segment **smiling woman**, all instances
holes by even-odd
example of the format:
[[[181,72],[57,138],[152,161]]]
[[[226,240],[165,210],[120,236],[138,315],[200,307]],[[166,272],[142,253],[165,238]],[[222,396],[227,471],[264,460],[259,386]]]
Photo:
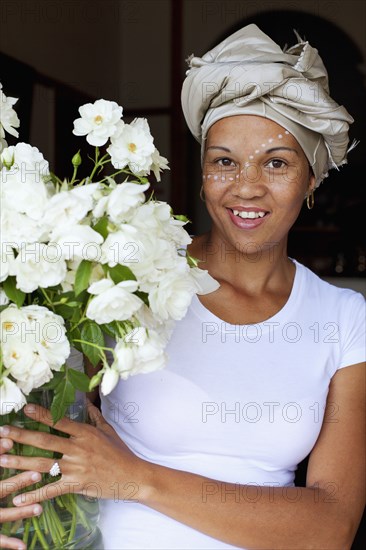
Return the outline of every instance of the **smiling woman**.
[[[201,58],[192,57],[182,93],[183,110],[192,133],[202,145],[203,189],[212,224],[210,231],[193,239],[187,250],[221,285],[202,297],[195,296],[184,318],[176,323],[167,350],[169,362],[163,370],[121,379],[110,394],[101,397],[102,417],[94,406],[89,408],[94,425],[80,425],[63,418],[55,427],[71,436],[64,438],[7,427],[3,433],[5,438],[60,452],[61,479],[47,487],[48,498],[71,490],[101,497],[101,528],[107,550],[132,549],[214,549],[247,548],[302,550],[309,548],[334,550],[351,546],[364,506],[365,354],[365,304],[361,294],[329,285],[287,254],[287,237],[305,199],[309,208],[315,206],[313,193],[331,168],[346,164],[350,115],[330,98],[326,71],[316,49],[302,41],[285,52],[253,24],[233,34]],[[47,472],[51,465],[36,458],[23,458],[11,455],[0,458],[5,466]],[[306,487],[294,486],[296,466],[310,453]],[[17,497],[14,503],[21,507],[47,498],[40,489]],[[26,414],[51,426],[51,414],[38,407],[26,407]]]
[[[287,236],[289,229],[295,221],[302,206],[304,196],[312,192],[315,184],[315,180],[306,157],[297,141],[290,133],[273,121],[253,115],[237,115],[223,118],[212,125],[208,132],[203,167],[203,178],[206,203],[212,222],[211,239],[218,230],[224,236],[227,248],[243,247],[249,242],[254,244],[257,249],[277,243],[277,253],[283,256],[286,252]],[[222,156],[223,151],[227,152],[226,156]]]

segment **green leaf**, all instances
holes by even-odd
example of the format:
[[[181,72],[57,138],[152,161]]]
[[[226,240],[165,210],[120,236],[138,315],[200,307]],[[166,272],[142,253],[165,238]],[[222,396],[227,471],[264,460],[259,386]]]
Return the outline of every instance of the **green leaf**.
[[[107,230],[108,224],[108,218],[107,216],[103,216],[93,227],[93,229],[97,232],[105,239],[107,238],[108,234],[108,228]]]
[[[26,295],[24,292],[16,288],[16,277],[10,276],[2,283],[4,291],[9,299],[16,304],[19,308],[23,305]]]
[[[75,296],[77,296],[89,286],[89,282],[92,271],[92,262],[86,260],[82,260],[76,272],[75,277],[75,282],[74,286]]]
[[[109,268],[109,272],[110,276],[115,284],[117,284],[122,281],[129,280],[136,280],[136,276],[133,273],[129,267],[119,264],[118,263],[115,267]]]
[[[91,320],[87,320],[82,326],[81,331],[81,339],[85,342],[89,342],[95,345],[100,347],[104,347],[105,345],[104,337],[101,329],[98,324]],[[95,368],[98,363],[100,359],[100,352],[97,347],[89,345],[86,343],[82,343],[81,345],[83,353],[85,354]]]
[[[68,379],[66,375],[57,386],[56,385],[54,398],[51,407],[51,411],[52,417],[54,424],[63,417],[64,417],[68,408],[75,400],[75,389],[71,382]]]
[[[113,322],[106,324],[101,325],[101,328],[104,333],[112,337],[120,336],[119,335],[118,327],[116,321],[113,321]]]
[[[82,352],[81,342],[74,342],[74,340],[80,340],[81,338],[81,334],[79,328],[80,327],[76,327],[73,329],[67,335],[71,345],[77,349],[77,350]]]
[[[56,388],[56,387],[61,381],[65,376],[65,374],[64,370],[63,370],[59,372],[55,372],[53,378],[42,386],[42,390],[52,390]]]
[[[184,215],[173,215],[173,217],[177,220],[182,221],[187,223],[190,222],[189,218],[188,218]]]
[[[69,368],[67,372],[68,377],[74,388],[82,392],[88,392],[89,390],[89,382],[90,382],[89,378],[85,373]]]
[[[149,302],[148,293],[141,291],[135,291],[134,295],[135,294],[148,306],[149,306]]]
[[[70,307],[64,304],[63,304],[55,307],[55,313],[63,317],[63,319],[68,320],[66,319],[71,319],[74,314],[74,310]]]

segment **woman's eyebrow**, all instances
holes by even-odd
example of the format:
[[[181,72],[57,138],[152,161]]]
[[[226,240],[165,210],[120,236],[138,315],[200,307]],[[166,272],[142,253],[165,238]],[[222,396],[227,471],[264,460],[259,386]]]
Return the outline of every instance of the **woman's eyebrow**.
[[[221,146],[210,146],[206,148],[206,150],[213,149],[218,149],[223,150],[227,152],[231,152],[232,151],[228,148]]]
[[[275,147],[267,150],[265,151],[268,155],[268,153],[272,153],[276,151],[282,150],[286,150],[294,152],[298,155],[299,155],[298,151],[296,149],[288,147],[281,146],[279,147]]]
[[[269,150],[264,151],[267,155],[276,151],[285,150],[294,152],[298,155],[299,155],[298,151],[296,149],[288,147],[283,146],[277,147],[276,147],[268,149]],[[231,153],[232,152],[229,148],[222,146],[217,146],[213,145],[206,148],[206,151],[212,149],[216,149],[223,150],[223,151]]]

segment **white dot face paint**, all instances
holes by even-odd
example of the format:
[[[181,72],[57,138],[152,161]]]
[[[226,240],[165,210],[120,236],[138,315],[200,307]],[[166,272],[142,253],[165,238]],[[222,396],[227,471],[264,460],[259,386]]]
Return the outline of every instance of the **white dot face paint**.
[[[256,151],[255,149],[255,154],[257,154],[261,151],[257,149]]]
[[[214,177],[215,182],[216,181],[218,180],[218,176],[216,174]]]
[[[282,133],[281,135],[280,133],[278,136],[279,139],[282,139],[283,137]]]
[[[287,136],[288,134],[289,136],[290,132],[286,130],[285,133]]]

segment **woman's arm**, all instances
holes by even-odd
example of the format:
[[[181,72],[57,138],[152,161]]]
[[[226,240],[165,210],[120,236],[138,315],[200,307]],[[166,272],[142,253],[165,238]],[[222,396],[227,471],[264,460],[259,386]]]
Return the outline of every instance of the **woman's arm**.
[[[365,502],[365,372],[364,363],[341,369],[333,378],[327,401],[328,405],[320,435],[311,455],[308,467],[307,487],[279,488],[272,487],[242,486],[217,482],[190,474],[155,466],[151,485],[144,495],[143,503],[161,512],[223,541],[247,548],[302,550],[308,548],[343,550],[350,548],[359,524]]]
[[[47,499],[70,490],[104,498],[134,499],[204,533],[233,545],[247,548],[303,550],[307,548],[342,550],[350,547],[360,519],[364,502],[364,461],[365,375],[364,366],[360,364],[341,369],[333,378],[328,397],[328,411],[337,410],[337,415],[326,415],[320,435],[311,455],[308,470],[307,487],[261,487],[220,482],[197,475],[164,467],[141,460],[132,453],[95,409],[90,408],[97,427],[77,424],[63,418],[56,426],[71,435],[70,439],[60,438],[46,434],[28,432],[11,427],[7,436],[14,440],[65,453],[59,462],[63,474],[61,480],[47,487]],[[9,457],[8,467],[48,471],[52,462],[48,459]],[[13,503],[24,505],[44,499],[44,491],[38,490],[16,498]],[[35,406],[32,416],[51,425],[52,421],[48,412]],[[39,414],[45,415],[43,421]]]

